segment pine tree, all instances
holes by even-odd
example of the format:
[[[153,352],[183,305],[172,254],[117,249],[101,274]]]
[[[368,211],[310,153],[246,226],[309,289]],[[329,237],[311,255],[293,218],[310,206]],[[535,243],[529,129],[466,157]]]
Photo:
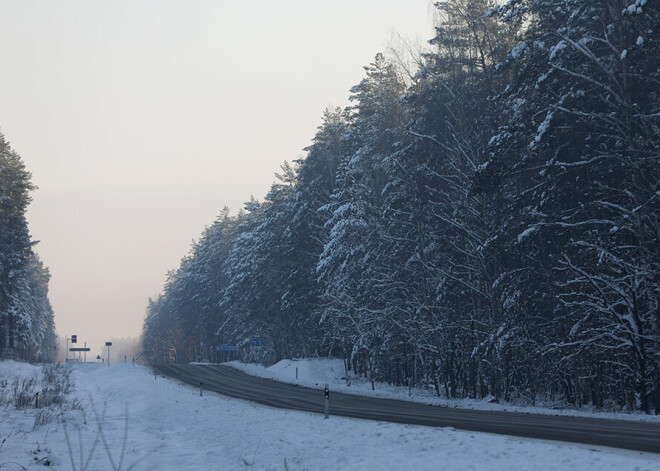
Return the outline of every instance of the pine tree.
[[[13,151],[1,133],[0,136],[0,355],[10,358],[16,355],[29,360],[34,360],[38,358],[53,359],[55,355],[53,312],[47,297],[48,289],[49,273],[32,250],[34,244],[31,240],[25,215],[30,199],[30,193],[34,188],[31,182],[31,177],[19,155]]]
[[[513,210],[501,237],[506,245],[520,249],[520,258],[506,276],[512,290],[522,291],[521,299],[548,299],[542,307],[547,317],[532,330],[542,333],[541,325],[552,325],[554,341],[542,339],[547,357],[553,358],[556,372],[577,405],[588,398],[619,395],[618,403],[625,403],[633,385],[643,410],[650,411],[652,396],[658,411],[657,320],[657,272],[658,250],[656,205],[658,182],[657,108],[658,53],[655,27],[658,23],[658,9],[643,2],[585,2],[569,1],[511,2],[499,12],[503,19],[530,23],[521,42],[512,49],[508,60],[518,68],[515,84],[506,91],[510,107],[510,121],[492,141],[493,158],[482,176],[499,186],[502,197]],[[539,294],[537,273],[544,273],[545,290]],[[520,278],[520,268],[526,266],[530,276]],[[626,365],[625,372],[614,365]]]

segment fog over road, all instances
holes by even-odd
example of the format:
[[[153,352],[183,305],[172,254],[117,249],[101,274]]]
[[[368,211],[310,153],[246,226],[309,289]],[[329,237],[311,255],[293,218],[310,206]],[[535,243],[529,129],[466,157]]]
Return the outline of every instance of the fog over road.
[[[492,411],[483,411],[449,408],[405,401],[353,395],[330,391],[330,414],[363,419],[439,427],[454,427],[458,429],[603,446],[608,446],[640,451],[660,453],[660,424],[644,422]],[[324,410],[323,391],[252,376],[230,367],[217,365],[160,365],[155,368],[162,374],[197,387],[202,380],[204,389],[274,407],[313,412],[322,414]]]

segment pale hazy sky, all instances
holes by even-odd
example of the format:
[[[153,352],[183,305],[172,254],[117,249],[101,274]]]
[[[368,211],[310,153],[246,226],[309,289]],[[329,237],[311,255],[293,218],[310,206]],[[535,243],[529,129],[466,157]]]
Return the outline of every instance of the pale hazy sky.
[[[76,334],[94,348],[110,337],[139,335],[148,298],[159,294],[168,270],[176,268],[191,244],[225,204],[235,212],[253,195],[262,200],[282,162],[300,157],[313,136],[325,107],[347,104],[349,89],[363,78],[363,67],[386,49],[395,32],[420,44],[433,35],[428,0],[310,0],[64,1],[0,0],[0,131],[23,158],[38,187],[27,215],[38,252],[52,274],[50,289],[59,335]]]

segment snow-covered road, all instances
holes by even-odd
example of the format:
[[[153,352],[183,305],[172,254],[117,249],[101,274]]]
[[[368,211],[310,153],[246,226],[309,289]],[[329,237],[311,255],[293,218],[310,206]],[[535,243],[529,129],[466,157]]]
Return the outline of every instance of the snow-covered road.
[[[135,470],[385,470],[407,468],[421,470],[487,470],[572,469],[605,471],[626,469],[655,470],[660,468],[660,455],[656,455],[460,431],[451,429],[401,425],[334,417],[324,421],[321,415],[275,409],[207,393],[201,398],[198,389],[182,385],[154,375],[147,367],[117,364],[108,368],[96,364],[74,365],[78,394],[85,403],[86,424],[74,420],[68,427],[74,458],[78,462],[81,442],[85,456],[91,448],[96,434],[90,398],[100,412],[107,405],[103,428],[115,465],[119,463],[124,435],[124,417],[127,408],[129,421],[123,470],[136,462]],[[50,424],[32,429],[34,410],[15,412],[4,406],[1,413],[0,436],[7,439],[0,451],[0,463],[15,462],[26,466],[33,462],[35,448],[47,449],[61,469],[71,469],[62,425]],[[89,469],[112,469],[104,446],[100,444],[95,451]],[[8,376],[13,371],[38,373],[39,369],[31,366],[5,368],[0,362],[0,375]],[[80,438],[75,430],[78,425],[81,430]],[[33,464],[30,469],[41,467]]]

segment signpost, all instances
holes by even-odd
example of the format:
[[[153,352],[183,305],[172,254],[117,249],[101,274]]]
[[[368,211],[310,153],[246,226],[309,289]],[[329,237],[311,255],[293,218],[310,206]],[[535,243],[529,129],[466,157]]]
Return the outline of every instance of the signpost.
[[[263,347],[263,339],[259,333],[259,331],[255,331],[254,335],[251,339],[251,353],[250,355],[253,360],[260,355],[256,355],[258,354],[256,353],[261,351]]]
[[[263,345],[263,339],[260,335],[258,331],[256,331],[254,336],[251,340],[251,343],[252,347],[261,348]]]
[[[239,349],[239,347],[238,346],[220,345],[216,347],[216,350],[221,351],[238,351]]]
[[[105,342],[105,347],[106,345],[108,353],[107,356],[107,362],[109,368],[110,366],[110,346],[112,346],[112,342]]]
[[[68,356],[69,349],[68,345],[70,340],[72,344],[73,343],[77,343],[77,335],[73,334],[70,338],[68,337],[66,337],[67,345],[66,356],[65,363],[68,362]]]
[[[72,352],[85,352],[85,356],[87,351],[90,351],[90,348],[86,347],[72,347],[67,351]],[[78,361],[80,361],[80,357],[78,357]],[[74,358],[75,360],[75,355]]]
[[[216,347],[216,351],[224,352],[239,351],[239,347],[238,346],[234,346],[228,345],[223,344]],[[221,355],[221,362],[222,360],[222,356],[224,356],[225,361],[229,361],[229,353],[225,353],[227,354]]]

